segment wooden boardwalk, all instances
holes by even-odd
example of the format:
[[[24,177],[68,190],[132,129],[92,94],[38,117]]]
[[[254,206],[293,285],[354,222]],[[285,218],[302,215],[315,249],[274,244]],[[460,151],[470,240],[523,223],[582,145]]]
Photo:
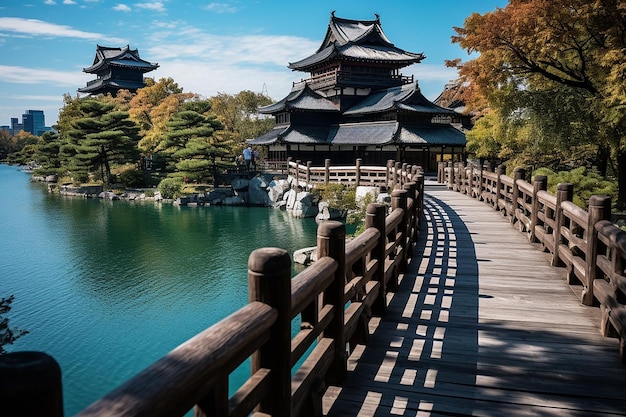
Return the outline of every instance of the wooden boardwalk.
[[[324,411],[330,417],[408,416],[626,416],[626,367],[619,362],[617,340],[602,337],[599,331],[599,309],[581,305],[575,293],[566,283],[564,269],[550,267],[546,256],[532,245],[498,213],[483,203],[439,186],[427,185],[425,203],[425,226],[408,271],[402,278],[399,292],[390,296],[388,314],[381,320],[372,320],[367,348],[357,350],[351,359],[348,378],[342,387],[329,387],[324,398]]]

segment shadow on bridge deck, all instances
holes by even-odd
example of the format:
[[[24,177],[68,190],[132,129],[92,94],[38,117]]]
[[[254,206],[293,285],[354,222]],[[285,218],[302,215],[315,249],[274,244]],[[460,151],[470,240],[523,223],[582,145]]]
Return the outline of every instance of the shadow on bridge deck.
[[[595,308],[582,306],[565,281],[564,270],[550,267],[545,257],[504,219],[490,208],[475,200],[439,187],[426,188],[424,229],[408,270],[403,278],[398,292],[390,297],[388,313],[383,320],[372,320],[367,348],[356,350],[350,362],[350,373],[343,387],[330,387],[325,398],[325,410],[329,416],[595,416],[626,416],[626,369],[619,361],[615,340],[603,338],[598,331],[599,314]]]

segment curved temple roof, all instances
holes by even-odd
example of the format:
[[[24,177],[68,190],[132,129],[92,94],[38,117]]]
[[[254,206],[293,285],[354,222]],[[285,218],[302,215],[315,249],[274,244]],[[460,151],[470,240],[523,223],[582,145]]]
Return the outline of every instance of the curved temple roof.
[[[383,62],[402,67],[420,62],[425,56],[421,53],[412,53],[396,47],[389,40],[383,31],[379,18],[369,21],[350,20],[336,17],[333,11],[325,37],[321,45],[313,55],[288,65],[293,70],[307,71],[327,61],[334,59],[359,60],[374,62]]]
[[[324,111],[337,112],[340,110],[331,101],[325,98],[311,89],[305,82],[293,88],[291,92],[286,97],[279,101],[270,105],[258,108],[258,112],[265,114],[271,114],[283,111],[293,110]]]
[[[145,72],[151,71],[159,67],[159,64],[149,62],[141,59],[137,49],[131,50],[127,44],[124,48],[114,47],[108,47],[97,45],[96,54],[93,63],[90,67],[84,68],[83,71],[87,73],[95,73],[105,67],[110,65],[115,66],[128,67]]]

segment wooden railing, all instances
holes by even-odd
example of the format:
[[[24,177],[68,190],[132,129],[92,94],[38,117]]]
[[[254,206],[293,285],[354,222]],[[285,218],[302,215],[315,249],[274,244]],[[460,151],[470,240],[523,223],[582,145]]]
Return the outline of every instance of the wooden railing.
[[[313,167],[310,161],[303,165],[299,160],[295,162],[288,158],[288,174],[294,177],[297,183],[303,186],[314,186],[318,184],[339,183],[348,185],[367,186],[387,186],[393,188],[408,183],[416,176],[422,172],[421,167],[412,165],[404,164],[390,160],[385,167],[375,166],[368,166],[362,165],[362,159],[356,159],[354,166],[331,166],[331,159],[326,159],[323,167]]]
[[[384,316],[386,309],[387,290],[396,291],[399,275],[405,271],[418,235],[423,199],[423,175],[417,174],[392,191],[392,202],[389,214],[385,205],[369,204],[367,208],[365,232],[346,244],[345,224],[335,221],[321,222],[317,233],[318,261],[292,278],[290,254],[280,248],[261,248],[251,253],[248,263],[249,304],[186,342],[120,386],[79,413],[79,417],[126,416],[181,416],[195,406],[195,416],[322,416],[322,398],[326,386],[341,383],[346,376],[347,358],[356,345],[366,343],[371,315]],[[3,411],[9,410],[8,416],[23,415],[31,404],[37,404],[37,414],[56,417],[64,415],[56,394],[61,392],[59,371],[53,397],[47,406],[40,394],[28,393],[33,384],[25,384],[19,411],[11,415],[12,404],[3,404]],[[251,377],[229,397],[229,374],[251,357]],[[301,330],[292,338],[292,323],[300,315]]]
[[[588,202],[588,211],[572,203],[573,185],[564,183],[558,184],[556,196],[547,192],[547,177],[536,175],[532,183],[527,182],[525,169],[515,169],[513,178],[505,175],[502,167],[497,168],[495,173],[487,166],[481,169],[471,165],[439,163],[437,180],[446,183],[449,188],[479,199],[510,218],[510,222],[528,237],[529,241],[536,244],[551,255],[551,266],[564,266],[566,282],[579,289],[581,303],[590,306],[599,305],[602,315],[600,326],[603,335],[620,338],[619,348],[621,360],[626,364],[626,233],[611,222],[611,200],[609,196],[593,195]]]

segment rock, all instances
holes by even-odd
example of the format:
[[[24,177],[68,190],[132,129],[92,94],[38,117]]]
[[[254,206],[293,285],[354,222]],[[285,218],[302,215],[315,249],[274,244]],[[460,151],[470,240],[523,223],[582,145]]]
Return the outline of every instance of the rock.
[[[270,201],[267,190],[268,186],[264,179],[260,176],[256,176],[250,180],[248,190],[248,197],[247,201],[249,205],[258,206],[270,206]]]
[[[154,196],[154,200],[157,201],[162,201],[163,199],[163,198],[160,192],[159,191],[155,191]]]
[[[293,210],[294,207],[296,202],[297,193],[295,190],[291,189],[284,193],[283,198],[286,204],[286,210]]]
[[[239,206],[244,205],[247,203],[244,199],[237,195],[238,196],[233,196],[224,198],[222,202],[223,205],[232,206]]]
[[[318,208],[315,200],[313,195],[306,191],[304,191],[297,194],[295,198],[296,201],[292,209],[292,213],[295,217],[300,218],[315,217],[318,213]]]
[[[217,188],[206,195],[204,199],[206,203],[213,205],[218,205],[223,204],[224,199],[234,196],[233,190],[229,188]]]
[[[347,210],[334,208],[330,207],[328,202],[322,201],[317,204],[318,209],[318,213],[315,218],[316,221],[334,220],[343,219],[347,216]]]
[[[233,190],[238,191],[244,191],[248,189],[250,182],[250,180],[243,178],[238,178],[233,180],[231,186]]]
[[[289,190],[290,187],[288,182],[285,180],[272,180],[269,184],[267,191],[269,201],[269,205],[276,208],[284,206],[284,200],[282,200],[284,193]]]
[[[313,262],[317,261],[317,247],[309,247],[307,248],[303,248],[298,250],[294,252],[293,257],[293,261],[296,263],[307,266]]]
[[[102,199],[111,200],[117,200],[121,199],[114,193],[110,191],[105,191],[98,193],[98,198]]]

